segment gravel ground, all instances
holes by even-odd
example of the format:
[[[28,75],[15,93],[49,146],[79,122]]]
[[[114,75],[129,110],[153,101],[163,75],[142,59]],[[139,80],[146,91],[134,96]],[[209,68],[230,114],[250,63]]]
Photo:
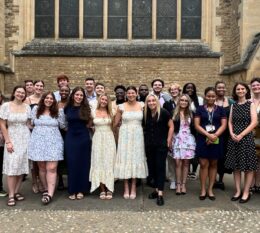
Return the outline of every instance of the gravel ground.
[[[11,232],[40,232],[115,232],[125,233],[136,232],[155,232],[159,233],[168,232],[179,232],[186,233],[193,232],[198,232],[202,233],[207,232],[213,233],[214,232],[236,233],[241,232],[245,233],[260,232],[260,212],[256,211],[239,211],[203,210],[200,209],[195,211],[146,211],[142,212],[120,211],[33,211],[11,210],[0,210],[0,233]]]

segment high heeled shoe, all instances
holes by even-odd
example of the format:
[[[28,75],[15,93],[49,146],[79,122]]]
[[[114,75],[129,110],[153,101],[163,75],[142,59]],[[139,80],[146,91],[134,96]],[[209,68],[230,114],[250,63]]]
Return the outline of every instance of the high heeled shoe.
[[[240,198],[241,200],[242,194],[241,192],[240,195],[236,197],[237,196],[233,196],[231,199],[231,201],[238,201]]]

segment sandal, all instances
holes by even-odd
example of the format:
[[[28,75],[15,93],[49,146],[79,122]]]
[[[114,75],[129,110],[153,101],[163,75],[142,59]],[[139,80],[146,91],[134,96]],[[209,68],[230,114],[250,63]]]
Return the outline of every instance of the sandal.
[[[77,195],[73,194],[68,197],[70,200],[76,200],[76,196]]]
[[[106,199],[106,193],[105,192],[101,192],[100,195],[100,199],[102,200]]]
[[[76,196],[77,200],[82,200],[84,197],[83,193],[78,193]]]
[[[48,190],[44,190],[43,192],[42,190],[42,196],[44,196],[48,195]]]
[[[9,197],[8,199],[7,206],[15,206],[16,205],[15,198],[13,197]]]
[[[14,197],[16,201],[22,201],[26,198],[24,196],[19,193],[15,193],[17,194],[14,194]]]
[[[48,205],[52,200],[52,197],[48,194],[46,195],[44,195],[41,200],[44,205]]]
[[[106,199],[109,200],[111,200],[113,197],[113,193],[111,191],[107,191],[106,195]]]

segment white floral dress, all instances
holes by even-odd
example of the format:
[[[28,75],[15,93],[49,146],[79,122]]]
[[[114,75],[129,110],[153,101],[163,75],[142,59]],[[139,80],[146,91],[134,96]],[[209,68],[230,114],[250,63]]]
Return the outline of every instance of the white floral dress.
[[[64,144],[59,128],[65,128],[65,116],[62,108],[61,110],[60,108],[58,118],[53,118],[48,115],[41,115],[38,119],[36,116],[37,111],[39,106],[35,106],[32,111],[31,116],[31,121],[34,126],[29,143],[28,150],[28,155],[30,160],[35,161],[58,161],[63,160]]]
[[[146,178],[148,173],[145,153],[144,146],[144,140],[142,124],[143,115],[143,111],[124,111],[124,104],[117,105],[122,112],[122,123],[119,132],[118,148],[116,157],[115,168],[115,178],[123,179],[136,178]],[[143,103],[141,103],[143,107]]]
[[[191,119],[190,118],[188,122],[183,120],[181,120],[180,127],[178,134],[173,138],[173,157],[176,159],[190,159],[194,158],[195,154],[196,143],[195,140],[194,136],[191,134],[190,127],[190,123]]]
[[[91,163],[90,175],[91,187],[91,192],[95,191],[100,185],[101,182],[107,187],[109,191],[114,192],[114,165],[116,153],[116,147],[115,140],[113,132],[111,128],[111,118],[107,117],[108,118],[96,117],[94,112],[93,113],[93,119],[95,130],[92,140]]]
[[[16,176],[29,173],[29,167],[27,151],[28,143],[30,136],[30,131],[27,125],[27,122],[30,117],[31,110],[29,105],[25,104],[26,112],[20,112],[16,113],[10,111],[10,102],[2,104],[0,111],[0,118],[7,121],[9,138],[13,145],[14,152],[9,153],[5,145],[4,153],[3,170],[3,174],[10,176]]]

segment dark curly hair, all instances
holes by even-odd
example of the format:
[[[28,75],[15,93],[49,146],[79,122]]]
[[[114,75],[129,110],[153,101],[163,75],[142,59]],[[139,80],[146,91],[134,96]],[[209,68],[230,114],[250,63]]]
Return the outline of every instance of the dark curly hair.
[[[20,85],[16,86],[15,86],[11,95],[10,101],[11,100],[12,102],[15,98],[14,93],[15,95],[16,90],[20,88],[24,90],[25,91],[25,95],[22,101],[24,101],[26,98],[26,91],[24,86]]]
[[[66,113],[68,108],[73,107],[74,105],[74,96],[77,91],[81,91],[83,94],[83,100],[80,105],[80,109],[79,114],[80,119],[85,121],[88,122],[92,119],[91,115],[91,111],[88,100],[87,100],[85,92],[83,88],[81,87],[75,87],[72,92],[66,105],[64,109],[65,115]]]
[[[37,111],[36,116],[36,118],[39,118],[44,112],[46,107],[44,103],[44,101],[48,95],[51,95],[53,99],[53,102],[50,108],[49,107],[50,112],[50,116],[53,118],[58,118],[58,107],[57,102],[53,93],[51,92],[47,92],[43,94],[39,102]]]
[[[245,88],[247,92],[245,97],[247,100],[251,98],[251,95],[249,87],[246,83],[241,82],[237,82],[233,88],[232,93],[233,100],[238,101],[238,97],[236,93],[236,89],[238,85],[240,85],[244,87],[245,87]]]

